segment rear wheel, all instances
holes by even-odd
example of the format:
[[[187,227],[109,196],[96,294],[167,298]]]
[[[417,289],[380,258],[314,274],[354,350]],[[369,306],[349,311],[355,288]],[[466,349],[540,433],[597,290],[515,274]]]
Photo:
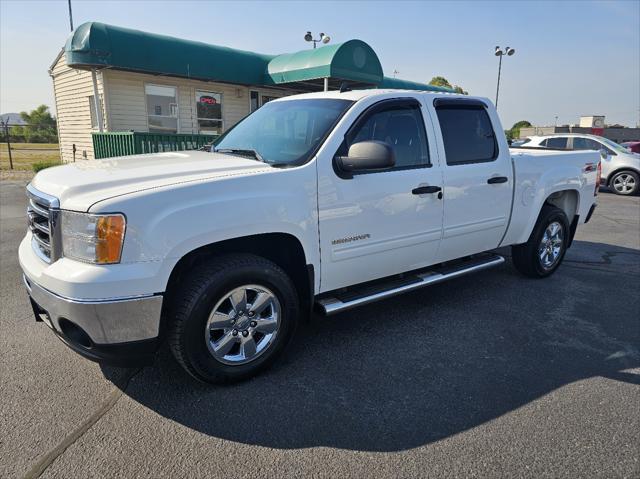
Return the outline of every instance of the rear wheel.
[[[210,260],[191,273],[174,296],[169,337],[169,344],[175,358],[189,374],[202,381],[216,383],[245,379],[258,373],[270,366],[284,350],[294,334],[299,314],[299,303],[295,288],[286,273],[277,265],[263,258],[251,255],[233,255]]]
[[[614,193],[620,195],[633,195],[637,193],[640,186],[639,176],[636,172],[630,171],[622,171],[615,174],[610,181],[610,186]]]
[[[512,260],[516,269],[523,274],[530,277],[541,278],[551,275],[562,262],[569,240],[569,222],[564,212],[559,208],[548,205],[544,205],[537,222],[526,244],[512,246]]]

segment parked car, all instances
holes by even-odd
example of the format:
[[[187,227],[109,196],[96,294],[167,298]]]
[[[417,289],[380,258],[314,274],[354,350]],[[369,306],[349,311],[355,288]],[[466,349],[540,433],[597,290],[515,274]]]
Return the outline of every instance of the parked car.
[[[630,142],[625,142],[621,144],[623,146],[632,152],[640,154],[640,141],[632,141]]]
[[[308,94],[273,100],[247,117],[216,141],[214,151],[171,152],[73,163],[39,172],[27,187],[29,228],[19,248],[19,259],[37,320],[42,320],[71,348],[88,358],[122,365],[149,361],[163,339],[186,371],[201,381],[218,382],[246,378],[268,367],[291,342],[298,323],[314,309],[327,315],[501,264],[506,260],[491,250],[511,244],[513,264],[523,275],[544,279],[558,269],[579,225],[588,222],[595,208],[600,157],[597,152],[510,151],[495,108],[488,99],[423,92],[364,90]]]
[[[529,147],[538,147],[555,148],[571,150],[587,150],[600,151],[602,156],[602,184],[608,187],[615,193],[621,195],[635,195],[640,189],[640,155],[632,152],[621,145],[603,137],[585,134],[556,134],[545,136],[532,136],[524,146]]]

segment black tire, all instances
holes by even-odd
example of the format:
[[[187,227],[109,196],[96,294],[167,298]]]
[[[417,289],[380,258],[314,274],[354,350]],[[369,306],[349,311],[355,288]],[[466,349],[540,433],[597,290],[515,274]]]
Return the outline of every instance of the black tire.
[[[640,186],[640,176],[635,172],[630,170],[626,170],[615,173],[611,178],[609,185],[610,188],[615,194],[625,196],[631,196],[638,193]],[[618,181],[619,185],[615,183]]]
[[[226,383],[246,379],[268,368],[279,357],[294,335],[300,313],[299,300],[295,288],[287,274],[277,265],[261,257],[247,254],[239,254],[214,258],[200,265],[185,278],[171,300],[169,319],[168,344],[178,363],[192,376],[201,381],[211,383]],[[243,364],[225,364],[217,359],[210,353],[205,334],[208,319],[213,309],[231,290],[246,285],[257,285],[265,287],[275,294],[280,305],[279,326],[273,342],[258,356],[250,362]]]
[[[512,261],[516,269],[521,273],[527,276],[535,278],[543,278],[553,274],[562,262],[566,251],[570,233],[570,228],[568,219],[564,212],[559,208],[545,204],[542,209],[535,226],[527,242],[523,244],[512,246]],[[558,223],[562,226],[563,239],[557,259],[551,265],[546,266],[540,256],[539,249],[546,230],[552,223]]]

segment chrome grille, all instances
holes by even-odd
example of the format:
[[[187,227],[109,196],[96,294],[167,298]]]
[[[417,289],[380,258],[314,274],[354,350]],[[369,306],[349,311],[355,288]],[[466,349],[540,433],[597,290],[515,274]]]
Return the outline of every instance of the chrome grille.
[[[43,193],[37,190],[29,184],[27,187],[27,194],[29,201],[27,209],[28,223],[29,228],[32,234],[32,247],[39,257],[46,262],[50,263],[59,258],[58,240],[59,236],[56,232],[58,225],[59,209],[59,203],[57,198],[51,196]]]

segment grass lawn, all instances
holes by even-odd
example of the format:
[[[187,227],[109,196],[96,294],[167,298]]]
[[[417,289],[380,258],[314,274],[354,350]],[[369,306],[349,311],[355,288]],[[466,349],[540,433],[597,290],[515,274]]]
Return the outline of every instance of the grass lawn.
[[[11,148],[14,170],[31,170],[34,163],[46,161],[47,162],[60,162],[59,144],[29,143],[12,143]],[[6,142],[0,145],[0,170],[10,170],[8,151]]]

